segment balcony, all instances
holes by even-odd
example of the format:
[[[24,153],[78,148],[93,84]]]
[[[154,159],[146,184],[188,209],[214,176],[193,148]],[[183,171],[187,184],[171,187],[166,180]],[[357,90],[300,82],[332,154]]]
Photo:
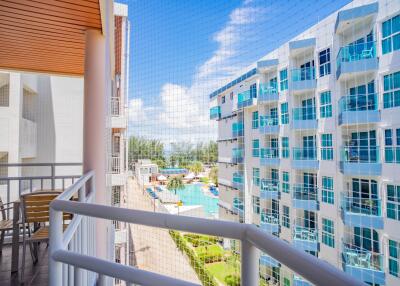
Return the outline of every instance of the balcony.
[[[259,85],[259,89],[258,100],[259,103],[265,103],[274,102],[278,101],[279,98],[277,86],[276,84],[272,85],[265,83]]]
[[[279,121],[277,116],[270,116],[266,115],[268,116],[260,116],[260,124],[259,128],[260,134],[272,135],[276,135],[279,134],[279,128],[278,121]]]
[[[244,157],[244,152],[243,148],[233,148],[232,151],[232,163],[236,164],[241,163],[243,163]]]
[[[236,122],[232,124],[232,137],[234,138],[243,137],[244,135],[244,126],[243,122]]]
[[[312,90],[316,88],[315,69],[314,67],[308,67],[306,68],[296,68],[291,70],[291,88],[294,94]]]
[[[20,126],[21,130],[20,135],[20,154],[21,158],[31,158],[36,157],[37,153],[37,124],[34,122],[30,120],[23,118],[21,118]]]
[[[278,261],[272,258],[272,257],[265,254],[261,254],[260,258],[260,262],[259,262],[261,266],[269,267],[270,268],[275,267],[279,267],[280,265]]]
[[[261,148],[260,151],[260,165],[263,166],[270,166],[274,167],[279,166],[280,161],[279,156],[279,151],[278,147],[274,147],[276,148]]]
[[[380,113],[378,109],[378,101],[377,94],[359,95],[354,95],[344,96],[340,98],[339,103],[339,125],[367,124],[380,122]]]
[[[217,120],[221,118],[221,107],[219,106],[215,106],[211,108],[210,109],[210,118],[211,120],[216,119],[217,119]]]
[[[254,105],[256,102],[256,98],[253,97],[251,92],[249,91],[251,90],[247,90],[238,94],[238,99],[237,108],[240,109]]]
[[[355,175],[376,176],[381,175],[382,166],[380,162],[379,150],[379,146],[346,146],[341,148],[340,171],[345,175]]]
[[[344,243],[343,246],[342,258],[343,262],[343,267],[345,272],[361,281],[378,284],[385,285],[385,273],[383,269],[383,256],[382,254],[367,250],[351,244]]]
[[[293,246],[304,251],[312,251],[316,252],[319,251],[318,234],[318,233],[317,229],[306,227],[299,225],[295,225],[293,229]]]
[[[310,286],[312,285],[301,277],[296,275],[293,275],[293,286]]]
[[[112,97],[111,100],[111,121],[112,128],[126,128],[127,126],[127,120],[125,116],[124,108],[120,97]]]
[[[385,147],[385,151],[384,153],[385,159],[385,163],[393,163],[400,164],[400,147]]]
[[[233,174],[232,183],[232,187],[237,189],[243,191],[244,187],[244,177],[242,173],[240,172],[234,172]]]
[[[352,197],[345,194],[342,194],[341,200],[342,216],[345,225],[353,227],[359,227],[379,229],[383,229],[384,223],[382,212],[382,203],[380,199],[374,198],[368,198]]]
[[[279,181],[277,180],[267,179],[263,179],[261,180],[260,197],[262,199],[270,200],[273,199],[279,199]]]
[[[244,205],[242,200],[238,198],[234,198],[233,200],[233,204],[232,207],[233,211],[241,216],[243,216],[244,209]]]
[[[336,61],[337,66],[336,77],[339,80],[352,78],[356,76],[363,76],[369,73],[376,71],[378,68],[378,60],[376,56],[376,42],[369,42],[365,43],[352,44],[347,46],[341,47],[338,53]]]
[[[317,149],[316,147],[312,148],[302,148],[294,147],[292,150],[293,157],[292,162],[292,168],[300,170],[318,170],[319,166],[319,162],[317,158]]]
[[[318,122],[316,118],[316,108],[313,106],[309,107],[307,107],[293,108],[293,121],[292,125],[293,129],[298,130],[316,130],[318,127]]]
[[[300,184],[296,184],[293,186],[292,199],[292,204],[294,208],[303,209],[303,210],[312,211],[318,211],[319,209],[318,194],[318,190],[317,186]]]
[[[279,233],[280,228],[279,221],[279,215],[278,213],[268,212],[264,210],[262,210],[260,216],[261,214],[261,219],[260,228],[264,231],[268,233]]]

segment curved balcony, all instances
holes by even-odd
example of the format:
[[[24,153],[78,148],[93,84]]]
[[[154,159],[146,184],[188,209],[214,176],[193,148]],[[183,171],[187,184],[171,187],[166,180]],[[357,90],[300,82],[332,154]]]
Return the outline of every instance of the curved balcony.
[[[268,212],[264,210],[261,213],[261,221],[260,226],[262,230],[268,233],[279,233],[280,226],[279,225],[279,215],[278,213]]]
[[[291,70],[291,77],[292,81],[291,84],[291,88],[294,93],[298,93],[311,90],[316,88],[315,69],[314,67],[307,67],[305,68],[296,68]]]
[[[247,90],[238,94],[238,99],[237,108],[240,109],[250,106],[251,106],[256,103],[256,98],[253,97],[250,91],[251,90]]]
[[[262,199],[278,199],[279,197],[279,181],[277,180],[267,179],[263,179],[261,180],[260,197]]]
[[[318,233],[317,229],[306,227],[299,225],[295,225],[293,229],[293,244],[295,247],[305,251],[318,251],[319,247],[318,242]]]
[[[265,83],[259,85],[259,89],[258,102],[262,103],[266,103],[271,102],[278,101],[279,98],[278,93],[277,85],[275,84],[270,84]]]
[[[319,210],[318,194],[318,190],[317,187],[312,185],[297,184],[293,186],[292,199],[292,201],[293,207],[310,211],[315,211]]]
[[[316,110],[315,106],[311,106],[313,107],[307,107],[293,108],[292,113],[293,111],[293,123],[292,125],[293,129],[298,130],[302,130],[317,129],[318,127],[318,122],[316,116]]]
[[[383,269],[383,256],[382,254],[367,250],[354,245],[353,244],[343,243],[343,249],[342,253],[343,267],[345,272],[358,279],[366,282],[380,284],[385,284],[385,273]]]
[[[371,42],[352,44],[345,46],[341,47],[338,53],[336,61],[337,66],[336,77],[338,79],[347,79],[358,75],[360,76],[373,71],[378,68],[378,60],[376,56],[376,43],[371,41]]]
[[[341,198],[342,218],[345,225],[355,227],[361,227],[378,229],[382,229],[384,224],[382,213],[381,204],[382,206],[381,200],[377,198],[366,198],[354,197],[343,194]]]
[[[279,156],[279,151],[278,147],[274,147],[276,148],[261,148],[260,151],[260,165],[263,166],[272,166],[274,167],[279,166],[280,161]]]
[[[279,121],[277,116],[270,116],[266,115],[268,116],[260,116],[260,123],[259,130],[261,134],[271,135],[273,134],[275,135],[279,133],[279,124],[278,126]]]
[[[317,149],[316,147],[308,148],[302,148],[294,147],[292,150],[292,154],[293,158],[292,163],[292,167],[295,169],[300,169],[298,170],[306,169],[317,170],[319,167],[319,163],[317,157]]]
[[[368,176],[377,175],[381,175],[382,170],[382,166],[380,161],[379,146],[345,146],[341,148],[341,152],[340,169],[343,174],[348,175],[364,175]]]
[[[350,95],[341,97],[339,101],[339,125],[365,124],[370,123],[376,123],[380,122],[380,113],[378,109],[378,101],[377,94],[372,94],[364,95],[358,94],[360,95]]]

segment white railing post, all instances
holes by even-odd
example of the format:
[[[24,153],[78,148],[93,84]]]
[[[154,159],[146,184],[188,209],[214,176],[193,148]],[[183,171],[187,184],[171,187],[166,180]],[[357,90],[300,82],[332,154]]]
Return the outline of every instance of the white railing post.
[[[49,285],[63,285],[62,272],[63,272],[62,263],[57,261],[53,259],[53,254],[58,250],[62,250],[63,236],[63,225],[62,212],[54,210],[55,209],[50,208],[50,229],[49,238],[50,242],[49,251]]]
[[[248,241],[246,239],[242,239],[241,242],[241,286],[259,286],[259,250],[253,245]]]

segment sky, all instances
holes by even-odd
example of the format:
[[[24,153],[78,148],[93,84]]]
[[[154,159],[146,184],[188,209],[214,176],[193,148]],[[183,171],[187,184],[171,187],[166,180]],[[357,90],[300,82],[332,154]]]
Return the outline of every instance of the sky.
[[[117,2],[128,3],[130,27],[129,114],[129,134],[160,140],[166,143],[181,141],[199,142],[216,139],[216,122],[209,120],[209,94],[223,85],[241,70],[346,4],[348,0],[199,0],[121,0]]]

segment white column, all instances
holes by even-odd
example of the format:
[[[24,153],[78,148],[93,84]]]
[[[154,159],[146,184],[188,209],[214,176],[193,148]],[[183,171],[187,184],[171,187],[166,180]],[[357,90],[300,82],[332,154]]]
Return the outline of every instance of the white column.
[[[86,34],[84,72],[84,105],[83,166],[84,172],[94,170],[96,175],[95,180],[96,194],[95,199],[95,203],[100,204],[107,204],[106,177],[107,151],[106,108],[107,104],[106,101],[111,91],[107,91],[107,82],[112,80],[107,78],[106,43],[105,38],[99,30],[87,30]],[[107,229],[108,223],[97,219],[96,228],[96,253],[99,258],[107,258],[108,254],[107,236]]]

